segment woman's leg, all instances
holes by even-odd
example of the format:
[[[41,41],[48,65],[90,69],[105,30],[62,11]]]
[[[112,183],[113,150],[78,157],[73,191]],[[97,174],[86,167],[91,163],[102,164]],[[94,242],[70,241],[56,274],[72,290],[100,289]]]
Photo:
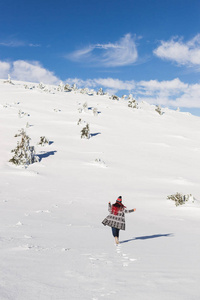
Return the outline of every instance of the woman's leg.
[[[119,244],[119,239],[118,241],[119,235],[119,229],[112,227],[112,233],[115,239],[116,244]]]

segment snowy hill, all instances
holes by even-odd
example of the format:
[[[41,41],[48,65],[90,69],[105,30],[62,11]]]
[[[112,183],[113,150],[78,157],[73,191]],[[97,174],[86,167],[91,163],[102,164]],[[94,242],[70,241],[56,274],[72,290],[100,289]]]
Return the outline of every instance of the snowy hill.
[[[162,115],[155,111],[155,106],[140,102],[137,109],[128,107],[128,99],[111,100],[108,95],[83,94],[78,91],[67,92],[56,87],[44,87],[22,82],[6,83],[0,80],[0,138],[1,142],[0,153],[0,228],[1,258],[0,300],[50,300],[74,299],[93,300],[133,299],[140,300],[174,300],[196,300],[199,296],[200,260],[199,256],[200,246],[199,232],[200,226],[200,200],[199,179],[200,151],[200,119],[188,113],[183,113],[165,108]],[[136,212],[126,215],[126,232],[120,231],[120,245],[116,247],[109,227],[104,227],[101,223],[108,213],[107,206],[109,201],[114,202],[120,194],[123,198],[123,203],[130,209],[136,207]],[[9,161],[12,156],[11,150],[15,148],[19,139],[15,136],[21,128],[25,129],[40,161],[25,167],[12,165]],[[177,192],[194,195],[195,200],[176,207],[173,201],[167,200],[167,196]],[[90,139],[81,139],[81,130],[88,123],[90,128]],[[50,144],[42,147],[38,145],[41,136],[48,137]]]

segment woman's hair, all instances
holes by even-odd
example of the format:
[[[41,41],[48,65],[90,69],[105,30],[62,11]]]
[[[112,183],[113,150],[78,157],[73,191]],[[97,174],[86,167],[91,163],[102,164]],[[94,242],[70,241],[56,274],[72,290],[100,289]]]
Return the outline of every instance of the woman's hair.
[[[112,207],[112,213],[115,215],[117,215],[119,211],[121,211],[126,207],[121,203],[117,202],[113,204]]]

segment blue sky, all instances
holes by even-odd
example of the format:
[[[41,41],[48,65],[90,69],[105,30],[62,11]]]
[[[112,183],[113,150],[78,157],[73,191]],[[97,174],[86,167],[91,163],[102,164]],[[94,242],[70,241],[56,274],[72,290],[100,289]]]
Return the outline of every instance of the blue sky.
[[[132,94],[139,101],[144,100],[150,103],[176,108],[180,106],[184,110],[200,115],[200,0],[194,0],[97,0],[77,0],[19,1],[8,0],[0,2],[0,78],[7,78],[8,72],[12,79],[55,84],[60,82],[77,83],[78,87],[86,86],[96,90],[100,87],[112,94]]]

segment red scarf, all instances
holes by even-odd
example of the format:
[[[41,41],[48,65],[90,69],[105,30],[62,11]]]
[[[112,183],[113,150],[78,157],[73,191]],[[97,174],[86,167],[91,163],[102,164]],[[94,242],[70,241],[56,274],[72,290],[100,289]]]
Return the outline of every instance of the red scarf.
[[[121,211],[125,208],[127,208],[121,203],[117,203],[119,205],[116,205],[116,203],[113,205],[112,206],[112,214],[117,215],[119,211]]]

